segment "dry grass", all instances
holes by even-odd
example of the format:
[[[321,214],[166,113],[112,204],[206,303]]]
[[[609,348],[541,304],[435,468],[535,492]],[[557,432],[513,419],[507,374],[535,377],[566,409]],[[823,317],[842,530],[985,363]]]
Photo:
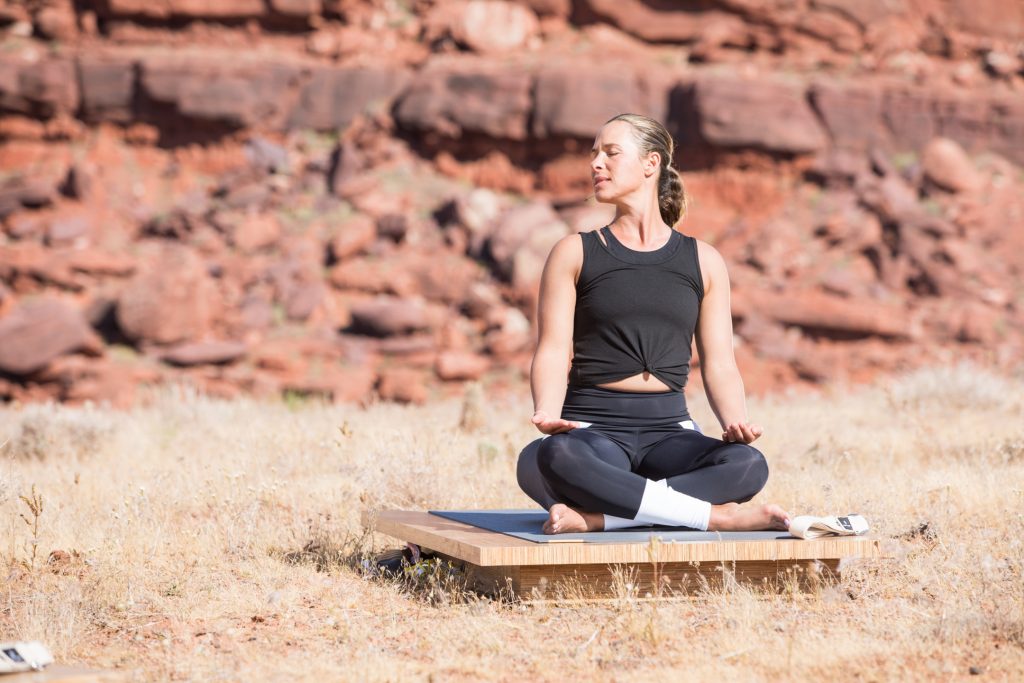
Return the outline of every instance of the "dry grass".
[[[861,512],[885,538],[896,560],[846,565],[842,583],[809,593],[765,594],[737,585],[706,591],[691,600],[640,600],[624,577],[618,598],[602,604],[523,604],[474,596],[443,566],[420,567],[402,580],[367,578],[357,569],[368,554],[397,545],[393,539],[366,536],[358,523],[361,510],[381,508],[523,507],[530,504],[515,486],[515,454],[536,435],[528,422],[528,393],[486,402],[482,430],[462,430],[463,406],[455,400],[420,409],[381,404],[370,409],[215,401],[178,391],[164,393],[152,406],[129,413],[46,406],[0,412],[0,569],[6,577],[0,596],[0,638],[41,639],[64,661],[133,670],[133,680],[512,680],[537,679],[656,680],[959,679],[976,667],[988,680],[1024,679],[1024,378],[1000,379],[967,367],[924,372],[864,389],[751,401],[751,414],[768,427],[760,443],[774,468],[768,487],[755,501],[777,500],[795,514]],[[703,399],[693,397],[693,414],[705,426],[713,424]],[[29,507],[33,485],[43,505],[36,516]]]

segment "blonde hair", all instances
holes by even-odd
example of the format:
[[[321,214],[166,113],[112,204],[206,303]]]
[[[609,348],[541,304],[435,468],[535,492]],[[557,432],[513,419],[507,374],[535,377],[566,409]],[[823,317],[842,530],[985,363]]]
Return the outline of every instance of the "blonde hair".
[[[641,158],[652,152],[658,152],[661,158],[660,171],[658,183],[658,196],[660,213],[664,222],[672,227],[685,215],[690,199],[678,172],[672,165],[674,142],[666,128],[659,122],[653,119],[639,114],[625,113],[608,120],[605,125],[614,121],[623,121],[631,125],[635,139],[640,149]]]

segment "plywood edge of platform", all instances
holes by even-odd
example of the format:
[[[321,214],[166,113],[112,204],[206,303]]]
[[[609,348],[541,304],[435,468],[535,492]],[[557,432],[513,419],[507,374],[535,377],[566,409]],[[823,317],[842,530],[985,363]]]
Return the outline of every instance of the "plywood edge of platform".
[[[508,542],[535,545],[530,542],[446,519],[425,511],[383,510],[374,512],[365,510],[360,518],[364,527],[371,527],[376,531],[479,566],[487,563],[482,550],[491,544]]]
[[[565,565],[670,562],[774,562],[881,557],[880,539],[871,536],[759,541],[704,541],[621,544],[574,543],[536,543],[454,521],[423,511],[384,510],[374,513],[363,512],[363,524],[387,535],[431,549],[452,557],[481,566]]]
[[[669,563],[774,562],[881,557],[879,539],[859,538],[855,539],[838,539],[747,541],[705,541],[622,544],[597,544],[551,545],[537,544],[538,548],[488,548],[481,551],[481,565],[562,565],[628,563]]]

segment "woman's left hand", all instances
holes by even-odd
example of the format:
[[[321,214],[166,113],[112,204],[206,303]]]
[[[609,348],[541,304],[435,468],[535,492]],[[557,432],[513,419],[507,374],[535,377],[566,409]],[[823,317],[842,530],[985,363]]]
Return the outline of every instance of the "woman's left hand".
[[[739,422],[728,425],[722,435],[722,440],[726,442],[751,443],[763,434],[763,428],[758,425],[744,422],[739,424]]]

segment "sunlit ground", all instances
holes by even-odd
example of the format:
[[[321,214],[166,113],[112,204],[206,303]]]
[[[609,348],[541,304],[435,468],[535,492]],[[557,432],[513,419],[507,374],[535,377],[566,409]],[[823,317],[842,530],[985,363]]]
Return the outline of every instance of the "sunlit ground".
[[[1024,378],[1000,378],[971,367],[925,371],[870,387],[750,400],[750,416],[767,427],[758,445],[768,456],[772,478],[754,502],[777,501],[794,514],[862,513],[892,558],[845,565],[841,583],[805,593],[769,592],[728,585],[687,599],[643,600],[627,593],[606,603],[526,605],[474,595],[446,574],[426,572],[417,580],[383,580],[359,572],[362,559],[400,544],[393,538],[362,533],[360,512],[381,508],[495,508],[533,505],[516,487],[514,469],[518,449],[534,438],[528,392],[510,399],[453,400],[422,407],[223,402],[170,390],[134,412],[40,406],[0,410],[0,501],[3,583],[0,639],[42,639],[62,662],[129,670],[133,680],[474,680],[575,679],[688,680],[951,679],[982,673],[988,681],[1024,678]],[[690,396],[692,413],[707,429],[715,424],[702,396]],[[466,409],[483,423],[475,429],[460,427]]]

